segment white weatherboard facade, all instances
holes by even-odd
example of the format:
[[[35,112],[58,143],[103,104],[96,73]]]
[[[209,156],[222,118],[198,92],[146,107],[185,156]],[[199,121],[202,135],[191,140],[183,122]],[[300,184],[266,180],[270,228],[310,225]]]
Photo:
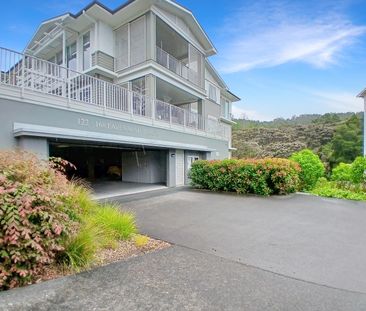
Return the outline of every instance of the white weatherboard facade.
[[[231,104],[240,99],[229,91],[228,87],[208,60],[217,51],[191,12],[173,1],[165,0],[133,0],[124,4],[113,11],[98,2],[93,2],[75,15],[68,13],[48,20],[42,23],[22,53],[0,48],[0,127],[1,131],[0,144],[1,149],[20,148],[32,151],[43,157],[60,156],[74,163],[78,168],[77,174],[92,180],[110,178],[111,171],[118,172],[114,177],[129,182],[163,183],[169,186],[184,185],[189,179],[187,172],[193,161],[199,159],[221,159],[230,157],[231,143]]]

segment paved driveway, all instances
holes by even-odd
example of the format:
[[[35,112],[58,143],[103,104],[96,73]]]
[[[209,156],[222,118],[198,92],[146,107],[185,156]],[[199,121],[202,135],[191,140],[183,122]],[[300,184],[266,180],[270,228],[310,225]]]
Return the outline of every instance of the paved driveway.
[[[184,190],[176,192],[166,191],[165,195],[155,196],[151,193],[148,199],[132,200],[126,197],[120,201],[124,208],[135,211],[141,231],[176,244],[170,248],[126,261],[122,261],[81,274],[10,291],[0,294],[0,310],[200,310],[297,311],[327,310],[332,311],[366,310],[366,213],[366,205],[361,203],[324,199],[300,195],[285,197],[263,198],[218,194]]]
[[[122,203],[124,207],[135,212],[141,229],[149,235],[180,245],[195,249],[289,277],[341,289],[366,293],[366,203],[321,198],[305,195],[263,198],[255,197],[247,197],[229,194],[219,194],[194,191],[181,191],[158,197],[126,203]]]

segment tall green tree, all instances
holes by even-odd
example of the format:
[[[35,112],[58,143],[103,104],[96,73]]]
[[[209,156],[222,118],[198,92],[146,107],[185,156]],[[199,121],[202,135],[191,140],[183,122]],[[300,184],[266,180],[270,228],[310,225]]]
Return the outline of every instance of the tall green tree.
[[[347,163],[351,163],[358,156],[362,155],[362,143],[363,137],[362,118],[355,114],[348,119],[345,123],[339,126],[336,130],[332,139],[330,143],[332,151],[332,153],[330,156],[330,163],[332,167],[341,162]]]

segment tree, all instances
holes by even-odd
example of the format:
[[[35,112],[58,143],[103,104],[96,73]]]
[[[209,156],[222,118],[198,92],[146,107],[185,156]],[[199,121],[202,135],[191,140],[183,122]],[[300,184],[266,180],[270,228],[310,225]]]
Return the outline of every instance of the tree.
[[[330,157],[330,163],[332,167],[341,162],[347,163],[351,163],[358,156],[362,155],[362,138],[363,140],[362,125],[362,119],[355,114],[336,129],[335,133],[330,143],[331,147],[333,151]]]

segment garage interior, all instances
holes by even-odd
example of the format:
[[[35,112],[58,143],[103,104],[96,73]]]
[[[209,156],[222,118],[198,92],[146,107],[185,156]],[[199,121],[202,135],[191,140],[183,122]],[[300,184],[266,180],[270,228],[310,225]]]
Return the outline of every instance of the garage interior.
[[[152,190],[166,186],[167,182],[167,150],[162,149],[146,148],[142,146],[129,146],[98,144],[86,144],[85,142],[49,141],[49,153],[50,157],[60,157],[75,165],[76,170],[69,168],[67,171],[68,178],[81,178],[90,183],[96,197],[106,196],[114,194],[134,193],[143,191]]]

